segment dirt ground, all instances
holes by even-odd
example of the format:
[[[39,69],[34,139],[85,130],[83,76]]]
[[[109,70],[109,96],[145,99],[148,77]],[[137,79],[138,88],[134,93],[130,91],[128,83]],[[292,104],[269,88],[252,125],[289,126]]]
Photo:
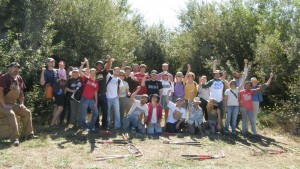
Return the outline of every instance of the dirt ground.
[[[258,140],[250,138],[245,139],[239,136],[236,139],[219,134],[212,136],[190,136],[186,134],[168,135],[162,135],[163,137],[168,138],[173,141],[199,141],[202,145],[184,145],[164,144],[162,140],[157,136],[150,137],[133,134],[130,141],[143,152],[143,157],[135,157],[131,156],[123,159],[112,159],[104,161],[96,161],[96,156],[107,155],[124,155],[129,154],[124,145],[108,144],[97,144],[95,140],[122,139],[121,133],[106,135],[95,133],[86,134],[82,131],[63,128],[52,131],[46,128],[40,127],[38,130],[39,139],[21,142],[20,147],[14,147],[7,141],[0,141],[0,168],[69,168],[76,169],[105,168],[204,168],[241,168],[245,169],[250,168],[300,168],[300,149],[299,138],[286,135],[279,134],[266,129],[258,131],[261,136]],[[220,149],[226,156],[220,159],[198,160],[188,160],[182,157],[183,154],[221,155]],[[261,151],[269,149],[280,150],[286,149],[287,153],[277,154],[269,154],[268,151]],[[237,143],[249,146],[260,152],[265,152],[254,156],[254,151]]]

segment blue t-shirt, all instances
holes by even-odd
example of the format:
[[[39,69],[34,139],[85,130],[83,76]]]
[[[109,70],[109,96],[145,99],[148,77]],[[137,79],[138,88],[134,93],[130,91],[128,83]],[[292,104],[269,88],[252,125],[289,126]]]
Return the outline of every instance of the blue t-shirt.
[[[258,93],[254,93],[252,96],[252,101],[261,102],[263,101],[262,92],[256,92]],[[260,88],[260,85],[256,85],[258,86],[254,86],[250,89],[255,89]],[[263,84],[263,90],[268,87],[266,84]]]
[[[57,81],[59,77],[58,78],[58,73],[57,69],[51,70],[47,70],[49,69],[45,70],[44,75],[45,84],[50,84],[53,88],[53,93],[55,93],[59,92],[60,89],[57,83]]]

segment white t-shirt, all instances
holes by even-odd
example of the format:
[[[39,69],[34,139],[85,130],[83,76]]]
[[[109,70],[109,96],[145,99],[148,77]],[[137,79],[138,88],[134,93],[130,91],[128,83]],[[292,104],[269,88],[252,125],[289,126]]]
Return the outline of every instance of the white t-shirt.
[[[163,81],[162,79],[161,83],[162,81],[163,90],[162,91],[162,95],[165,96],[166,96],[169,90],[172,90],[170,91],[174,92],[173,83],[169,81]],[[171,97],[171,92],[170,95]]]
[[[215,80],[212,85],[211,88],[210,98],[212,98],[216,99],[217,102],[221,102],[223,97],[223,91],[224,85],[222,81],[220,80]]]
[[[152,116],[151,119],[151,123],[157,123],[157,108],[153,108]]]
[[[128,115],[137,115],[139,116],[143,113],[145,113],[145,116],[148,116],[148,108],[147,104],[142,105],[144,106],[141,105],[139,100],[135,100],[132,104],[132,105],[128,113]]]
[[[106,77],[106,82],[108,82],[109,78],[112,77],[111,81],[107,84],[107,92],[106,94],[107,98],[116,98],[118,95],[118,79],[120,78],[117,78],[113,77],[109,72]],[[119,89],[124,86],[123,82],[121,80],[119,87]]]
[[[238,92],[238,90],[236,89],[231,90],[233,89],[228,89],[225,91],[225,95],[227,95],[227,106],[239,106],[238,97],[239,97]],[[233,94],[234,92],[235,94],[235,95]]]
[[[167,122],[174,123],[178,121],[179,120],[181,119],[174,119],[174,115],[179,114],[181,118],[185,119],[186,115],[186,111],[182,106],[179,110],[178,106],[177,108],[176,105],[172,102],[170,100],[167,106],[169,107],[170,111],[168,115]]]

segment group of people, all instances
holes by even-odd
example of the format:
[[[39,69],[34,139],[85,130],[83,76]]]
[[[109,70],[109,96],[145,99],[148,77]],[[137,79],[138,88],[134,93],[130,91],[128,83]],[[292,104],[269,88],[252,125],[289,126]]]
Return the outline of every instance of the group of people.
[[[229,135],[231,126],[231,135],[236,136],[236,127],[239,120],[238,115],[240,112],[242,116],[242,134],[246,136],[249,120],[253,135],[257,135],[256,128],[256,117],[259,110],[259,104],[262,100],[262,90],[270,85],[273,74],[271,73],[268,82],[259,84],[257,79],[253,77],[250,81],[246,81],[248,73],[248,60],[244,59],[244,71],[240,73],[234,71],[232,80],[228,81],[226,72],[217,70],[217,61],[213,61],[213,79],[208,81],[205,75],[199,77],[199,83],[195,82],[195,75],[191,70],[191,65],[187,65],[187,73],[177,72],[174,76],[168,71],[168,63],[162,64],[162,72],[159,73],[155,70],[151,70],[148,75],[146,64],[128,66],[126,61],[121,67],[112,67],[114,60],[112,57],[108,56],[106,61],[97,61],[94,68],[90,68],[89,61],[85,58],[79,67],[72,67],[71,71],[65,71],[65,62],[60,61],[58,70],[55,67],[55,61],[52,57],[47,59],[47,68],[43,68],[41,73],[40,84],[45,86],[49,98],[54,98],[54,108],[50,124],[50,128],[55,128],[59,120],[62,124],[65,120],[65,116],[67,116],[67,124],[82,128],[89,132],[98,130],[100,127],[108,131],[112,126],[117,130],[122,130],[127,133],[134,131],[143,134],[160,134],[163,130],[163,125],[165,131],[171,133],[182,132],[186,131],[191,134],[202,134],[203,128],[209,128],[211,133],[219,131]],[[21,92],[17,98],[14,98],[14,105],[19,97],[20,103],[16,104],[30,114],[30,111],[22,104],[24,99],[22,91],[25,86],[18,74],[18,70],[20,65],[14,62],[9,65],[9,73],[1,76],[0,83],[0,104],[1,102],[0,114],[13,114],[20,115],[19,110],[14,110],[14,107],[7,108],[10,103],[6,96],[13,90],[10,84],[16,84]],[[32,137],[36,137],[32,132],[32,123],[26,122],[27,127],[26,135]],[[10,135],[11,140],[16,140],[16,136]],[[31,121],[31,114],[29,119],[26,115],[24,122],[27,120]],[[225,127],[222,121],[226,114]],[[74,98],[79,92],[80,98]],[[87,114],[90,114],[90,118],[87,118]],[[99,113],[100,108],[102,113]]]

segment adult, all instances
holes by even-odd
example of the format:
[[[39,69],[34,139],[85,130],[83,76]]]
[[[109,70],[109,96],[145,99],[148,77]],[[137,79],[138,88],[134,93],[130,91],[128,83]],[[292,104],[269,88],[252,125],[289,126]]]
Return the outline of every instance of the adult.
[[[184,79],[185,89],[184,99],[185,103],[188,103],[188,101],[190,98],[190,92],[193,91],[197,91],[197,83],[193,80],[195,80],[195,74],[189,70],[191,70],[191,65],[189,64],[187,65],[188,69]],[[197,92],[194,92],[194,94],[193,98],[197,96]],[[185,106],[187,109],[187,104]]]
[[[120,69],[119,67],[115,67],[113,70],[113,74],[109,73],[107,74],[106,79],[107,83],[106,81],[107,90],[106,94],[108,105],[108,112],[111,113],[112,108],[113,109],[114,115],[114,121],[115,129],[119,129],[121,128],[120,113],[120,108],[119,97],[121,92],[120,89],[124,86],[123,82],[119,79]],[[110,114],[107,117],[107,126],[109,129],[110,125]]]
[[[162,82],[157,80],[157,72],[156,70],[152,70],[151,73],[150,78],[149,80],[145,80],[147,79],[147,76],[144,77],[142,81],[141,87],[145,87],[148,95],[156,94],[160,96],[161,99],[162,95],[162,91],[163,85],[162,87]]]
[[[194,96],[194,91],[191,91],[190,94],[190,98],[188,102],[189,112],[187,120],[187,130],[189,134],[193,134],[200,133],[198,134],[202,135],[202,130],[201,126],[203,121],[203,112],[201,106],[200,108],[200,104],[201,102],[199,97],[195,97]],[[194,99],[192,98],[194,97]]]
[[[224,133],[227,135],[229,132],[229,127],[231,121],[232,135],[232,136],[236,137],[236,125],[239,109],[239,104],[238,100],[239,96],[239,92],[243,87],[244,82],[243,80],[239,87],[236,86],[236,81],[232,80],[229,82],[230,88],[228,89],[226,89],[224,99],[225,110],[223,111],[227,112],[226,120],[225,124]]]
[[[87,59],[85,58],[81,65],[79,69],[80,76],[84,86],[84,88],[80,102],[81,117],[80,118],[82,126],[86,131],[96,131],[95,126],[96,120],[98,116],[98,105],[97,107],[98,99],[98,94],[99,86],[96,80],[96,69],[92,68],[93,69],[89,69],[89,63]],[[91,120],[88,125],[86,121],[87,110],[89,107],[92,112],[92,116]],[[85,75],[82,71],[84,65],[86,65],[86,72]]]
[[[241,82],[247,78],[248,72],[248,63],[249,63],[247,59],[244,59],[244,67],[243,72],[240,73],[236,71],[236,72],[233,73],[234,80],[236,81],[236,86],[240,86]],[[247,75],[243,77],[243,74]]]
[[[199,77],[199,82],[198,93],[198,97],[199,97],[201,102],[200,106],[202,109],[204,116],[204,117],[207,122],[208,118],[207,111],[206,107],[209,99],[210,93],[210,89],[208,88],[202,88],[202,85],[206,83],[207,83],[207,77],[205,75],[201,75],[203,76]]]
[[[128,96],[130,95],[129,90],[129,86],[127,82],[125,80],[124,82],[125,74],[124,70],[120,70],[119,78],[123,84],[123,87],[120,88],[119,104],[120,106],[120,117],[121,121],[123,119],[125,114],[127,113],[126,108],[128,104]]]
[[[43,68],[42,69],[41,77],[40,80],[40,84],[43,85],[49,85],[52,87],[52,91],[54,98],[54,106],[53,117],[50,123],[50,127],[52,128],[56,126],[56,122],[61,113],[62,113],[65,99],[64,98],[64,93],[61,89],[58,83],[59,79],[58,73],[57,69],[53,68],[55,67],[55,60],[52,58],[48,58],[47,61],[47,69]]]
[[[148,116],[145,116],[145,123],[147,126],[147,134],[160,134],[162,131],[161,123],[162,117],[162,107],[160,103],[159,96],[156,94],[154,94],[150,96],[150,102],[147,104],[148,108]]]
[[[166,124],[166,120],[168,116],[169,109],[166,102],[166,96],[170,90],[173,91],[170,93],[169,94],[169,99],[172,100],[172,93],[173,92],[174,92],[173,84],[172,81],[170,81],[168,77],[169,77],[169,73],[166,71],[162,74],[163,76],[161,81],[162,85],[162,92],[161,103],[163,110],[165,114],[165,122]]]
[[[168,79],[169,81],[173,82],[173,75],[167,71],[169,70],[169,65],[167,63],[163,63],[162,66],[162,72],[157,75],[157,80],[162,80],[163,74],[164,72],[168,72]]]
[[[66,97],[70,98],[69,100],[71,116],[70,117],[70,125],[71,123],[74,127],[78,127],[81,126],[80,119],[80,103],[77,101],[71,98],[71,97],[82,85],[81,79],[79,76],[79,69],[76,67],[74,67],[71,72],[71,78],[67,80],[66,91]]]
[[[254,107],[253,109],[252,97],[254,94],[255,93],[262,91],[263,87],[263,85],[260,86],[260,88],[252,89],[251,90],[252,85],[251,81],[249,81],[245,83],[244,90],[242,90],[240,91],[239,100],[241,108],[242,116],[242,133],[245,138],[246,135],[248,122],[246,121],[249,120],[251,125],[252,134],[253,134],[255,138],[257,134],[256,128],[256,124],[255,117],[253,111]]]
[[[140,67],[139,64],[134,63],[133,65],[132,63],[132,74],[134,75],[140,71]]]
[[[132,68],[130,66],[126,66],[124,69],[125,72],[125,76],[124,81],[128,83],[129,88],[129,92],[128,97],[130,97],[133,92],[136,91],[137,86],[139,86],[139,81],[131,74],[132,72],[131,73]],[[128,112],[130,110],[131,106],[130,98],[127,98],[126,112]]]
[[[177,99],[175,104],[171,101],[169,101],[169,95],[171,92],[170,90],[166,98],[166,102],[170,110],[167,121],[166,126],[166,131],[171,133],[175,133],[179,132],[183,129],[185,128],[185,121],[186,113],[186,109],[182,107],[183,103],[183,100],[180,98]]]
[[[260,101],[261,103],[263,100],[262,92],[260,91],[261,92],[254,93],[252,97],[253,106],[254,120],[255,122],[257,118],[257,115],[259,112]],[[256,89],[261,87],[261,86],[258,82],[257,78],[253,77],[251,78],[252,88],[250,89]],[[274,73],[270,73],[270,76],[267,82],[268,83],[262,84],[263,86],[263,90],[267,88],[270,84],[274,75],[272,74]]]
[[[212,98],[213,99],[210,99],[207,105],[208,117],[208,123],[211,130],[211,134],[215,134],[218,129],[220,131],[222,127],[221,125],[222,121],[221,113],[217,100]]]
[[[142,87],[137,87],[137,90],[131,95],[130,99],[132,103],[132,106],[130,110],[123,120],[123,128],[126,133],[130,132],[132,128],[136,128],[136,132],[143,134],[145,133],[144,125],[143,125],[141,120],[143,115],[145,115],[146,118],[148,115],[148,105],[147,107],[148,95],[146,94],[142,95],[140,99],[141,100],[137,100],[136,101],[135,96],[139,91],[141,88]]]
[[[32,115],[29,109],[26,108],[24,104],[24,95],[23,91],[26,87],[20,75],[19,76],[20,65],[16,62],[11,62],[7,67],[9,72],[0,76],[0,118],[5,118],[8,126],[6,130],[0,132],[0,138],[9,138],[14,146],[19,146],[19,139],[18,141],[19,134],[19,130],[17,121],[15,116],[20,116],[22,123],[24,131],[25,137],[27,140],[38,137],[34,135],[32,124]]]
[[[142,82],[144,78],[148,79],[148,77],[145,72],[146,72],[147,66],[145,64],[141,64],[139,67],[140,72],[134,74],[134,76],[139,82],[139,86],[141,86],[141,88],[139,92],[137,93],[136,98],[137,99],[139,99],[140,96],[147,93],[147,90],[145,86],[142,86]]]
[[[223,112],[224,114],[223,107],[223,95],[225,91],[225,85],[223,81],[221,80],[220,79],[220,70],[216,70],[212,73],[214,74],[214,79],[213,79],[209,81],[205,84],[202,84],[202,88],[210,88],[210,99],[214,99],[216,100],[218,105],[218,109],[219,109],[221,114],[221,118],[223,118]],[[221,119],[221,125],[223,128],[223,123]]]
[[[101,119],[102,127],[103,129],[107,129],[108,125],[107,127],[108,121],[107,122],[108,110],[108,106],[106,94],[107,90],[106,83],[106,77],[110,70],[113,60],[113,58],[112,57],[108,55],[107,57],[108,59],[107,63],[104,65],[105,64],[101,61],[97,61],[96,64],[96,71],[97,69],[96,79],[100,88],[98,92],[98,107],[100,107],[102,111],[102,121]],[[100,119],[98,115],[96,122],[96,128],[99,128],[100,124],[99,121]]]
[[[230,88],[229,87],[229,83],[227,79],[227,72],[226,71],[222,71],[220,79],[221,80],[224,82],[225,88],[226,89]],[[217,69],[217,64],[219,64],[219,61],[218,60],[214,60],[213,63],[213,71],[214,73]]]
[[[180,99],[184,100],[184,90],[185,88],[183,80],[183,73],[181,72],[177,72],[175,76],[174,86],[173,101],[174,102],[176,102],[177,98],[182,98]]]

